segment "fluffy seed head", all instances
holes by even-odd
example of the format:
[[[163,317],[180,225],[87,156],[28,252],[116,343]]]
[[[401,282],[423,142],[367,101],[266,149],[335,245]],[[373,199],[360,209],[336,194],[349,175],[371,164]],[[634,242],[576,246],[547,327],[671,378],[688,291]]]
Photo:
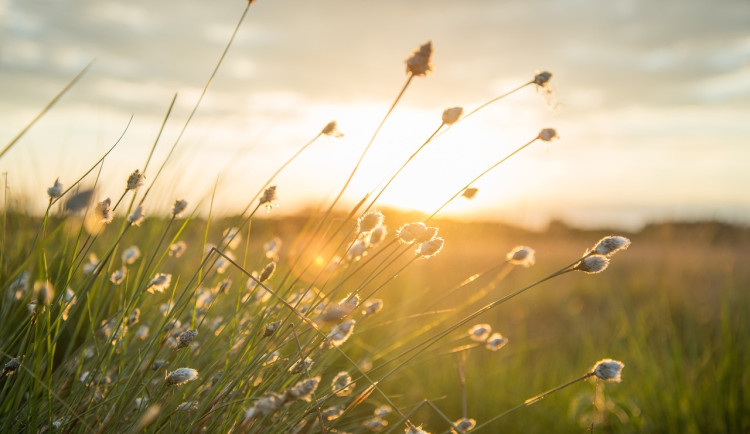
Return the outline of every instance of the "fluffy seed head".
[[[179,368],[167,374],[166,379],[166,383],[169,385],[180,385],[193,380],[197,379],[198,375],[197,370],[190,368]]]
[[[159,273],[148,283],[146,290],[151,293],[159,292],[160,293],[167,289],[171,283],[171,274]]]
[[[367,238],[367,242],[368,246],[374,246],[378,244],[384,240],[387,234],[387,228],[383,225],[379,225],[372,230]]]
[[[319,375],[315,377],[311,378],[300,381],[287,391],[287,395],[294,399],[303,400],[309,402],[311,399],[311,395],[314,393],[318,386],[321,378]]]
[[[138,170],[140,169],[136,169],[128,178],[127,183],[126,190],[134,190],[143,185],[145,181],[145,175]]]
[[[364,308],[362,312],[363,316],[368,316],[373,315],[379,312],[383,307],[383,299],[373,299],[367,300],[364,304]]]
[[[140,258],[141,252],[137,246],[133,245],[123,251],[121,259],[126,264],[133,264],[136,260]]]
[[[136,208],[127,218],[128,223],[133,226],[139,226],[143,221],[145,217],[142,206],[139,204]]]
[[[450,125],[458,121],[463,113],[463,107],[453,107],[444,110],[442,114],[442,122],[447,125]]]
[[[261,283],[265,282],[272,276],[276,269],[276,263],[274,262],[270,262],[270,263],[266,265],[260,274],[259,278],[258,279]]]
[[[607,267],[609,263],[609,258],[605,256],[601,255],[591,255],[593,256],[588,256],[581,260],[572,270],[582,271],[589,274],[593,274],[598,273],[604,271]]]
[[[329,421],[337,419],[344,412],[344,407],[340,405],[336,406],[332,406],[321,411],[321,416],[324,420]]]
[[[431,41],[422,45],[418,50],[414,51],[406,61],[406,72],[416,76],[424,76],[428,74],[432,71],[431,57],[432,53],[432,46]]]
[[[383,223],[384,217],[382,213],[378,211],[370,211],[359,218],[358,222],[359,224],[359,232],[369,232],[371,231]]]
[[[503,336],[499,333],[494,333],[486,340],[486,348],[492,351],[497,351],[508,343],[508,339]]]
[[[141,312],[139,308],[135,308],[131,313],[128,319],[127,326],[132,326],[139,322]]]
[[[184,212],[188,204],[187,201],[183,200],[176,200],[173,205],[172,210],[171,212],[173,217],[177,217]]]
[[[270,206],[273,201],[277,200],[276,190],[277,186],[271,186],[266,189],[262,195],[259,200],[261,206],[266,205]]]
[[[356,384],[352,382],[351,376],[346,372],[342,371],[337,374],[332,381],[332,391],[335,395],[340,396],[348,396],[352,393],[354,389]]]
[[[190,329],[180,334],[177,340],[177,344],[176,349],[180,349],[189,346],[198,335],[198,330]]]
[[[254,407],[257,413],[266,416],[273,414],[277,410],[284,404],[284,398],[282,395],[272,392],[266,394],[257,401],[256,402]]]
[[[452,423],[459,429],[458,433],[464,433],[469,431],[476,426],[476,421],[473,419],[462,418]],[[451,431],[455,433],[452,429]]]
[[[533,82],[538,86],[542,87],[547,85],[553,74],[547,71],[543,71],[535,75]]]
[[[508,262],[514,265],[520,265],[528,268],[535,263],[535,250],[527,246],[516,246],[505,256]]]
[[[274,334],[278,329],[281,323],[281,321],[275,321],[266,325],[263,334],[264,337],[268,337]]]
[[[127,269],[124,266],[120,268],[120,269],[113,272],[110,277],[110,280],[113,284],[118,285],[122,283],[127,273]]]
[[[63,185],[59,180],[59,178],[57,178],[52,186],[47,189],[47,193],[49,197],[50,201],[60,197],[63,191]]]
[[[313,363],[312,359],[307,357],[303,360],[297,360],[289,369],[289,373],[296,374],[304,372],[307,370],[309,370]]]
[[[468,332],[470,339],[480,342],[485,342],[488,338],[491,332],[491,326],[488,324],[477,324],[470,328]]]
[[[421,425],[419,427],[409,424],[405,430],[405,434],[430,434],[430,433],[422,429]]]
[[[559,138],[559,137],[556,130],[552,128],[546,128],[541,130],[538,136],[540,140],[548,142],[554,139],[555,138]]]
[[[114,213],[111,209],[111,198],[106,198],[106,199],[98,203],[94,211],[95,219],[100,223],[108,224],[111,223],[114,217]]]
[[[321,132],[321,134],[330,136],[335,137],[341,137],[344,135],[337,128],[337,122],[335,121],[331,121],[325,126]]]
[[[347,259],[351,261],[355,261],[359,259],[366,254],[367,246],[366,242],[361,239],[354,241],[347,251]]]
[[[628,238],[620,236],[608,236],[603,238],[597,243],[593,249],[593,253],[594,252],[601,255],[610,256],[618,251],[627,249],[630,245],[630,241]]]
[[[388,426],[388,421],[380,417],[374,417],[364,421],[363,424],[366,428],[372,431],[377,432],[381,431]]]
[[[18,357],[14,358],[13,358],[5,364],[2,373],[2,375],[10,375],[16,371],[21,365],[21,359]]]
[[[184,253],[187,247],[187,244],[183,241],[178,241],[170,245],[168,255],[177,258],[180,258]]]
[[[376,408],[373,412],[375,416],[380,417],[385,417],[389,415],[392,411],[391,407],[387,405],[383,405],[381,406]]]
[[[353,320],[347,320],[335,326],[329,333],[327,337],[331,345],[338,347],[344,343],[353,333],[354,327],[357,321]]]
[[[442,249],[444,245],[444,239],[439,237],[426,241],[422,242],[416,254],[424,258],[428,258],[433,256],[439,253]]]
[[[591,372],[597,377],[603,380],[613,382],[621,382],[621,373],[624,366],[622,362],[611,359],[603,359],[596,363]]]
[[[408,223],[404,225],[397,231],[397,235],[400,241],[407,244],[414,242],[424,237],[427,232],[427,228],[425,224],[421,222],[415,222],[413,223]]]

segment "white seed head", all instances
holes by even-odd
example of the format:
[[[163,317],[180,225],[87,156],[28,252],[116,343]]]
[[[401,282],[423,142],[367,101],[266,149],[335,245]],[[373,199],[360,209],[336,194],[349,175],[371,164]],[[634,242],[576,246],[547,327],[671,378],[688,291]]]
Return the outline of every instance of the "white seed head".
[[[427,232],[427,228],[425,224],[421,222],[415,222],[413,223],[408,223],[404,225],[397,231],[397,235],[400,241],[407,244],[414,242],[424,237]]]
[[[424,76],[430,73],[433,67],[431,63],[432,47],[431,41],[422,45],[418,50],[414,51],[406,61],[406,72],[416,76]]]
[[[527,268],[535,264],[535,250],[527,246],[515,246],[506,256],[507,261],[512,264],[527,267]]]
[[[352,382],[351,376],[347,372],[343,371],[337,374],[333,379],[331,385],[333,393],[338,396],[349,396],[354,390],[356,384]]]
[[[330,344],[337,347],[343,344],[353,333],[354,327],[357,321],[353,320],[348,320],[337,325],[331,330],[327,336],[328,340]]]
[[[350,246],[347,252],[347,260],[354,261],[358,260],[366,254],[367,247],[367,243],[362,239],[358,239]]]
[[[276,186],[270,186],[265,190],[263,194],[259,200],[261,206],[266,204],[269,208],[273,201],[277,200]]]
[[[603,359],[596,363],[591,372],[597,377],[603,380],[613,382],[621,382],[621,373],[624,366],[622,362],[610,359]]]
[[[329,421],[334,420],[341,416],[344,411],[344,407],[340,405],[329,407],[328,408],[321,410],[321,416],[325,421]]]
[[[134,190],[143,185],[145,181],[145,174],[141,173],[139,169],[137,169],[129,175],[127,182],[126,190]]]
[[[593,274],[598,273],[604,271],[607,267],[609,263],[609,258],[605,256],[601,255],[591,255],[593,256],[588,256],[581,260],[572,270],[582,271],[589,274]]]
[[[189,346],[198,335],[198,331],[193,329],[185,331],[178,336],[176,349],[181,349]]]
[[[133,226],[139,226],[143,221],[145,217],[143,210],[142,205],[138,205],[136,208],[127,218],[128,223]]]
[[[343,133],[338,130],[336,121],[331,121],[325,126],[321,132],[321,134],[330,136],[335,137],[342,137]]]
[[[447,125],[450,125],[458,121],[463,113],[463,107],[453,107],[444,110],[442,114],[442,122]]]
[[[444,238],[437,237],[421,243],[419,248],[417,251],[417,255],[424,258],[428,258],[433,256],[439,253],[442,249],[444,245]]]
[[[410,424],[410,425],[405,428],[405,434],[430,434],[430,433],[424,430],[423,430],[421,426],[415,426]]]
[[[367,239],[367,244],[369,248],[378,244],[384,240],[387,234],[387,229],[384,225],[380,225],[371,230]]]
[[[128,319],[127,326],[132,326],[139,322],[141,311],[139,308],[135,308],[131,313]]]
[[[111,199],[107,197],[106,199],[98,203],[94,211],[95,219],[100,223],[108,224],[111,223],[114,217],[114,213],[111,209]]]
[[[180,385],[193,380],[197,379],[198,375],[198,371],[194,369],[190,368],[179,368],[167,374],[166,379],[166,383],[169,385]]]
[[[385,417],[389,415],[392,411],[392,408],[388,405],[384,405],[377,407],[373,412],[375,416],[380,417]]]
[[[132,264],[141,257],[141,251],[137,246],[133,245],[124,250],[121,257],[122,261],[126,264]]]
[[[171,282],[171,274],[157,273],[155,277],[151,280],[147,286],[146,290],[151,293],[155,293],[157,292],[161,293],[170,286]]]
[[[188,205],[187,201],[183,200],[175,200],[171,212],[173,217],[178,217],[184,212]]]
[[[110,280],[113,284],[118,285],[122,283],[127,273],[127,269],[124,266],[119,269],[113,272],[110,277]]]
[[[368,316],[373,315],[379,312],[383,307],[383,299],[373,299],[367,300],[364,304],[364,308],[362,312],[363,316]]]
[[[50,201],[60,197],[63,191],[63,185],[59,180],[59,178],[57,178],[52,186],[47,189],[47,193],[49,197]]]
[[[283,396],[273,392],[271,392],[266,394],[262,397],[257,400],[254,407],[256,413],[266,416],[273,414],[277,410],[283,405],[285,401]],[[246,415],[247,418],[247,412]]]
[[[266,325],[263,334],[264,337],[268,337],[274,334],[278,329],[281,323],[281,321],[275,321]]]
[[[492,351],[497,351],[508,343],[508,339],[503,336],[499,333],[494,333],[486,340],[486,348]]]
[[[491,332],[491,326],[488,324],[476,324],[470,328],[468,332],[470,339],[480,342],[485,342],[488,338]]]
[[[452,423],[459,429],[458,433],[464,433],[469,431],[473,429],[476,425],[476,421],[474,419],[462,418]],[[452,429],[451,432],[455,433],[456,431]]]
[[[180,258],[184,253],[186,251],[187,245],[185,242],[180,240],[170,245],[168,255],[176,258]]]
[[[540,140],[548,142],[554,139],[559,137],[556,130],[552,128],[546,128],[541,130],[538,136]]]
[[[608,236],[603,238],[597,243],[593,249],[593,253],[594,252],[601,255],[610,256],[619,251],[624,250],[628,248],[630,244],[630,240],[628,238],[620,236]]]
[[[378,211],[370,211],[359,218],[358,222],[359,224],[359,232],[369,232],[371,231],[383,223],[384,219],[384,215]]]
[[[364,421],[363,424],[366,428],[374,432],[378,432],[383,430],[384,428],[388,426],[388,421],[380,417],[374,417]]]
[[[276,263],[272,261],[264,267],[258,279],[262,284],[272,277],[272,276],[276,269]]]
[[[307,357],[303,360],[297,360],[289,369],[289,373],[296,374],[304,372],[310,369],[313,364],[313,360]]]
[[[311,399],[311,395],[314,393],[318,386],[321,378],[320,375],[309,379],[302,380],[297,383],[287,391],[287,395],[294,399],[303,400],[309,402]]]
[[[2,373],[3,376],[13,374],[21,365],[21,358],[17,357],[15,358],[11,358],[4,366]]]

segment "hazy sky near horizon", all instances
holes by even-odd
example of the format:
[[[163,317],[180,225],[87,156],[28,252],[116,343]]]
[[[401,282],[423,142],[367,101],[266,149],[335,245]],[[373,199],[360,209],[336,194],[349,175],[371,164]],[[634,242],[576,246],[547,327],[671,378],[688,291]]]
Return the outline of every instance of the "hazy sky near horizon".
[[[481,171],[550,126],[558,129],[560,140],[534,144],[475,184],[479,191],[476,199],[456,201],[445,213],[506,220],[534,227],[555,216],[583,225],[637,225],[652,219],[718,218],[750,223],[750,2],[737,0],[644,0],[410,1],[256,0],[146,210],[164,210],[178,197],[206,208],[211,190],[218,185],[215,205],[226,210],[242,208],[274,170],[331,120],[337,120],[344,138],[320,138],[277,179],[280,211],[290,212],[334,196],[405,80],[404,61],[421,43],[432,40],[434,73],[413,80],[345,194],[347,203],[354,203],[388,177],[438,126],[443,109],[461,105],[468,110],[531,79],[538,70],[552,71],[552,104],[530,86],[488,107],[438,138],[425,149],[384,194],[381,204],[431,211]],[[244,8],[244,1],[94,1],[0,1],[0,144],[4,146],[86,63],[96,60],[82,80],[0,161],[13,195],[30,197],[34,208],[45,206],[45,189],[58,177],[68,186],[119,137],[132,114],[134,119],[123,140],[102,169],[98,195],[119,197],[127,174],[144,163],[173,94],[179,95],[147,176],[152,173],[175,140]]]

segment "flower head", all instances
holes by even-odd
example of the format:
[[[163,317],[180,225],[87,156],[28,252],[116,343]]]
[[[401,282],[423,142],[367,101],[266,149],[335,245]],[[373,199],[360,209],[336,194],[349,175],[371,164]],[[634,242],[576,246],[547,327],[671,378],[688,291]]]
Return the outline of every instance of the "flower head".
[[[133,245],[124,250],[121,257],[122,261],[126,264],[132,264],[141,257],[141,252],[139,248],[135,245]]]
[[[467,199],[473,199],[476,195],[478,191],[478,188],[468,187],[470,188],[467,188],[463,191],[462,196]]]
[[[559,137],[556,130],[552,128],[546,128],[541,130],[538,136],[539,139],[543,141],[549,142],[554,139]]]
[[[110,280],[113,284],[118,285],[122,283],[127,273],[127,269],[124,266],[120,268],[120,269],[113,272],[110,277]]]
[[[427,228],[425,224],[421,222],[415,222],[413,223],[408,223],[402,226],[397,232],[398,239],[402,242],[408,244],[416,241],[423,238],[427,232]]]
[[[49,197],[50,201],[51,201],[61,196],[61,195],[63,191],[63,185],[59,180],[59,178],[57,178],[52,186],[47,189],[47,193]]]
[[[198,375],[198,371],[194,369],[190,368],[179,368],[167,374],[166,379],[166,383],[169,385],[173,385],[177,386],[193,380],[197,379]]]
[[[364,304],[364,308],[362,312],[363,316],[368,316],[373,315],[379,312],[383,307],[383,299],[373,299],[367,300]]]
[[[547,71],[542,71],[544,72],[537,73],[533,79],[533,83],[537,85],[537,86],[544,87],[548,85],[548,83],[552,76],[552,73],[551,73]]]
[[[189,329],[182,333],[178,336],[176,349],[180,349],[189,346],[198,335],[198,331],[193,329]]]
[[[277,186],[271,186],[266,189],[262,195],[259,200],[261,206],[265,205],[268,210],[272,207],[272,202],[278,199],[276,193]]]
[[[145,181],[145,175],[138,170],[140,169],[136,169],[128,178],[126,188],[126,190],[134,190],[143,185]]]
[[[298,399],[310,402],[312,393],[314,393],[318,386],[321,378],[320,375],[309,379],[302,380],[295,384],[294,386],[287,390],[286,394],[290,397],[294,399]]]
[[[358,223],[360,232],[369,232],[371,231],[383,223],[384,217],[382,213],[378,211],[370,211],[359,218]]]
[[[347,259],[351,261],[355,261],[359,259],[366,254],[367,245],[365,241],[361,239],[354,241],[347,251]]]
[[[344,343],[353,333],[354,327],[357,321],[353,320],[347,320],[335,326],[329,333],[327,337],[331,345],[338,347]]]
[[[431,41],[422,45],[418,50],[414,51],[406,61],[406,72],[416,76],[424,76],[428,74],[432,71],[431,57],[432,53],[432,46]]]
[[[272,261],[272,262],[268,263],[261,272],[259,277],[258,280],[262,283],[267,281],[272,276],[276,269],[276,263]]]
[[[470,328],[468,332],[470,339],[480,342],[485,342],[489,338],[491,331],[491,326],[488,324],[477,324]]]
[[[486,340],[486,348],[492,351],[497,351],[508,343],[508,339],[503,336],[499,333],[494,333]]]
[[[175,200],[171,212],[173,217],[177,217],[182,214],[187,207],[188,203],[184,200]]]
[[[108,224],[112,221],[114,217],[114,213],[111,209],[111,198],[106,198],[106,199],[98,203],[94,211],[95,218],[101,223]]]
[[[508,262],[514,265],[520,265],[528,268],[535,263],[535,250],[527,246],[517,246],[512,249],[506,256]]]
[[[170,286],[171,282],[171,274],[159,273],[148,283],[146,290],[151,293],[162,292]]]
[[[610,359],[603,359],[596,363],[591,372],[597,377],[603,380],[613,382],[621,382],[621,373],[624,366],[622,362]]]
[[[444,110],[442,114],[442,120],[443,124],[447,125],[451,125],[458,121],[463,113],[463,107],[453,107]]]
[[[185,242],[180,240],[170,245],[168,255],[176,258],[180,258],[184,253],[186,251],[187,245]]]
[[[594,253],[607,256],[610,256],[619,251],[624,250],[628,248],[630,244],[630,240],[628,238],[620,236],[608,236],[603,238],[597,243],[593,249]]]
[[[351,376],[347,372],[343,371],[337,374],[332,381],[331,387],[334,394],[338,396],[348,396],[352,393],[354,389],[356,384],[352,382]]]
[[[462,418],[452,423],[459,429],[458,433],[464,433],[469,431],[476,426],[476,422],[474,419]],[[450,430],[454,433],[455,433],[455,430]]]
[[[127,218],[128,223],[133,226],[139,226],[143,221],[145,217],[143,210],[142,205],[138,205],[136,208]]]
[[[417,255],[423,258],[428,258],[433,256],[439,253],[442,249],[444,245],[444,238],[437,237],[421,243],[417,251]]]
[[[331,121],[325,126],[321,132],[321,134],[330,136],[335,137],[342,137],[343,135],[344,134],[340,132],[337,127],[337,122],[335,121]]]
[[[368,246],[374,246],[378,244],[384,240],[387,233],[387,230],[385,226],[381,224],[373,229],[369,234],[367,238],[367,242]]]
[[[598,273],[604,271],[607,267],[609,263],[609,258],[604,255],[596,255],[586,256],[576,265],[571,270],[582,271],[588,274],[593,274]]]

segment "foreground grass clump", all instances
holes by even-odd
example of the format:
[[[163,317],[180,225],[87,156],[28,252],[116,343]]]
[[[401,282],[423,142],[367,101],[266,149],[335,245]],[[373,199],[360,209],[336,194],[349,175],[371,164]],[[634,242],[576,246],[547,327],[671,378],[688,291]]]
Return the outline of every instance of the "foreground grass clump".
[[[175,143],[158,168],[150,157],[116,188],[98,186],[98,171],[118,141],[80,177],[67,173],[50,182],[43,216],[28,215],[23,208],[5,207],[0,272],[0,355],[3,359],[0,386],[0,431],[131,432],[188,432],[448,431],[462,432],[520,425],[561,432],[564,426],[629,431],[634,429],[745,430],[747,422],[742,392],[747,380],[728,353],[746,362],[740,342],[750,334],[742,321],[748,301],[730,279],[702,306],[721,306],[721,316],[695,310],[670,288],[676,281],[662,281],[672,264],[660,267],[656,256],[640,264],[634,258],[628,237],[554,230],[543,234],[439,220],[439,213],[453,201],[473,198],[478,180],[532,144],[557,140],[557,130],[543,127],[462,186],[445,193],[446,201],[428,215],[406,216],[376,208],[378,198],[432,140],[491,103],[530,86],[547,93],[551,74],[546,71],[465,115],[462,107],[450,107],[436,117],[436,129],[393,174],[348,209],[341,204],[348,186],[409,85],[433,71],[431,42],[423,44],[405,60],[407,78],[335,197],[304,217],[274,220],[272,211],[278,201],[276,176],[320,138],[341,136],[337,123],[328,123],[246,200],[245,210],[236,216],[214,217],[213,196],[193,205],[178,197],[153,197],[152,186],[164,181],[164,169],[228,51],[230,40]],[[672,406],[667,390],[691,396],[687,386],[706,377],[705,391],[719,390],[725,397],[691,399]],[[619,386],[625,365],[636,385],[624,391]],[[148,215],[166,203],[173,204],[166,215]],[[663,285],[655,301],[652,291],[656,281]],[[628,267],[609,270],[622,257]],[[4,150],[17,145],[27,126]]]

